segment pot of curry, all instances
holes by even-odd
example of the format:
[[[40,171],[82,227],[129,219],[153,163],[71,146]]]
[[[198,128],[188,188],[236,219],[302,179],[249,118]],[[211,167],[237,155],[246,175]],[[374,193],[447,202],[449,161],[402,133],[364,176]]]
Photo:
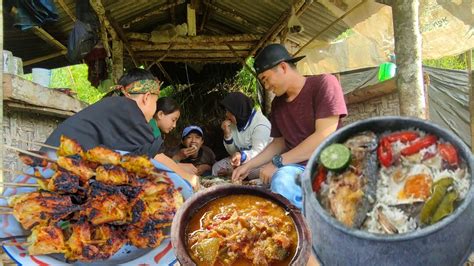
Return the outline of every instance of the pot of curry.
[[[307,224],[298,208],[293,205],[285,198],[268,190],[257,187],[226,184],[212,187],[197,193],[187,200],[174,217],[171,230],[172,243],[179,261],[183,265],[306,265],[310,255],[312,239]]]

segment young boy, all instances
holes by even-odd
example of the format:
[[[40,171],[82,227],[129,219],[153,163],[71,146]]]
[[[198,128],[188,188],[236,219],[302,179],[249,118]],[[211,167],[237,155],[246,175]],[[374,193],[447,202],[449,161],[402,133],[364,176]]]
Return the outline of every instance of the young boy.
[[[215,163],[215,155],[212,150],[208,147],[203,145],[204,143],[203,136],[203,132],[201,128],[197,126],[192,125],[187,127],[183,131],[182,136],[182,140],[179,151],[176,152],[173,156],[173,160],[180,162],[180,165],[185,164],[191,164],[196,168],[189,167],[194,174],[201,176],[207,174],[209,174],[213,164]]]

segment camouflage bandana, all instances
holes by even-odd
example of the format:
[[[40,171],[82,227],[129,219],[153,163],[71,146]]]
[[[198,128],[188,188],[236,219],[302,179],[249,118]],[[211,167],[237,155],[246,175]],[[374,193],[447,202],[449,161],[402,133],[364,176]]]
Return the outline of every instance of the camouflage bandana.
[[[160,82],[157,80],[152,80],[148,79],[146,80],[140,80],[133,82],[126,86],[117,85],[113,87],[114,92],[115,91],[119,91],[125,94],[143,94],[149,92],[152,94],[159,95],[160,91]]]

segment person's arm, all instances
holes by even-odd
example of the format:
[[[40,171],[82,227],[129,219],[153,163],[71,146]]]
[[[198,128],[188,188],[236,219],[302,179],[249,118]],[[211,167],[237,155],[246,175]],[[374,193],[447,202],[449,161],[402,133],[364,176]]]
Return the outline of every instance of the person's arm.
[[[196,167],[197,169],[197,175],[201,176],[206,172],[211,170],[212,168],[212,166],[207,164],[201,164]]]
[[[303,141],[298,145],[292,149],[282,154],[282,161],[283,165],[287,164],[303,162],[309,159],[312,154],[322,141],[326,139],[329,135],[336,131],[339,121],[339,117],[340,116],[337,115],[315,120],[315,132],[309,136]]]
[[[257,168],[271,161],[274,155],[283,153],[286,149],[285,141],[283,137],[279,137],[273,139],[271,143],[258,155],[254,158],[248,162],[238,167],[233,171],[232,176],[232,182],[239,182],[243,180],[248,174],[251,169]]]
[[[251,140],[252,144],[252,148],[249,150],[244,151],[247,157],[245,162],[244,163],[249,161],[255,157],[264,150],[265,146],[266,147],[270,141],[270,129],[267,125],[262,124],[255,127],[252,133]]]
[[[200,181],[198,176],[196,175],[191,174],[185,171],[181,168],[171,159],[165,155],[163,154],[158,154],[153,158],[172,170],[173,171],[180,176],[190,182],[194,189],[197,190],[200,188]]]

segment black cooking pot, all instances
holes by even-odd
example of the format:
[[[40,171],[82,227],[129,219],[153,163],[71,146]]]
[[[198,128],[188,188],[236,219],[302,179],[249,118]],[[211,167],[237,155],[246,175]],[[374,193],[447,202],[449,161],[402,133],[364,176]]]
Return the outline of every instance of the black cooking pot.
[[[473,250],[474,226],[474,195],[473,176],[474,161],[472,153],[466,144],[453,133],[431,122],[412,118],[400,117],[378,117],[356,122],[340,129],[330,136],[315,150],[308,163],[302,182],[304,193],[304,213],[313,235],[313,247],[323,265],[460,265],[469,255]],[[319,156],[324,148],[333,143],[341,143],[358,133],[369,130],[379,134],[383,132],[405,130],[414,128],[435,135],[451,143],[456,147],[460,157],[466,162],[471,176],[470,188],[464,200],[450,216],[432,225],[406,234],[390,235],[373,234],[365,231],[348,228],[334,218],[321,206],[314,193],[311,185],[318,166]]]

